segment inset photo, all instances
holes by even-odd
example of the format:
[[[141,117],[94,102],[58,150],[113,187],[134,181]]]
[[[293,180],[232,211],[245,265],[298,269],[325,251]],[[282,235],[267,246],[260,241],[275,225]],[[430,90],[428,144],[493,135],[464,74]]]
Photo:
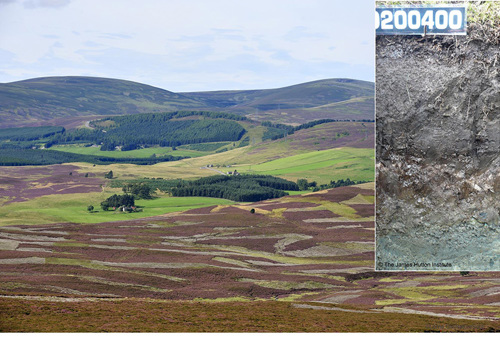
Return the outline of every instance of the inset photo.
[[[417,270],[500,271],[500,50],[500,2],[492,1],[473,2],[453,1],[449,2],[379,1],[377,5],[376,74],[376,270]]]

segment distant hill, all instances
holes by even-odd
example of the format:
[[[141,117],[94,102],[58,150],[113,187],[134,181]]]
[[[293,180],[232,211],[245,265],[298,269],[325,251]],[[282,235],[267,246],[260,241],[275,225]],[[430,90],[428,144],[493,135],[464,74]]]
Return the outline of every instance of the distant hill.
[[[260,110],[268,110],[280,108],[284,109],[305,108],[317,107],[323,105],[349,100],[353,98],[362,97],[373,96],[374,92],[374,84],[370,82],[348,79],[325,79],[276,89],[229,91],[193,92],[186,92],[181,94],[197,99],[213,106],[238,108],[249,107],[256,108]]]
[[[32,121],[47,120],[64,117],[70,117],[90,115],[117,115],[150,112],[161,112],[188,109],[203,109],[207,108],[204,103],[182,95],[147,85],[124,80],[88,77],[44,77],[0,85],[0,125],[4,127]]]
[[[224,108],[227,112],[242,113],[253,119],[262,120],[271,120],[276,122],[301,124],[316,119],[326,118],[339,119],[374,119],[374,83],[370,82],[350,79],[325,79],[276,89],[256,90],[197,92],[188,92],[181,94],[204,102],[208,105]]]
[[[68,125],[69,121],[74,122],[84,116],[94,116],[117,115],[185,110],[202,111],[221,111],[235,113],[259,120],[268,120],[282,123],[301,124],[312,120],[325,118],[340,119],[374,119],[374,83],[349,79],[327,79],[274,89],[176,93],[147,85],[124,80],[89,77],[70,76],[66,77],[45,77],[9,83],[0,84],[0,128],[35,125]]]

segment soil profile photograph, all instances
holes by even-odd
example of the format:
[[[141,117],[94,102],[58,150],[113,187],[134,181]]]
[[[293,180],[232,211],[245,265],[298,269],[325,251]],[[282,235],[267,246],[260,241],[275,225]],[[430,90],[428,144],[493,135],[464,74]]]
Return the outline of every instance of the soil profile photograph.
[[[395,26],[415,26],[418,18],[428,25],[421,34],[376,35],[376,156],[377,160],[376,239],[376,270],[429,270],[500,271],[500,227],[499,223],[500,201],[500,2],[492,1],[470,2],[445,2],[446,8],[435,11],[436,15],[426,13],[421,7],[442,6],[443,2],[429,3],[411,2],[397,2],[397,6],[415,7],[406,16],[391,9],[392,14],[379,14],[379,24],[387,26],[390,15]],[[452,7],[466,7],[466,32],[456,35],[451,31],[443,34],[431,33],[432,26],[443,26],[444,19],[449,19],[449,26],[458,26],[459,15]],[[377,2],[378,8],[390,9],[395,2]]]

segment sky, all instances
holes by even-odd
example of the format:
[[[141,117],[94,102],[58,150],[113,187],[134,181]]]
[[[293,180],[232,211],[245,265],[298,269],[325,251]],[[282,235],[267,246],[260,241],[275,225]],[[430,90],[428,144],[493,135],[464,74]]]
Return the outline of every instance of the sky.
[[[4,83],[44,76],[92,76],[123,79],[147,84],[175,92],[277,88],[327,78],[347,78],[374,81],[375,64],[374,0],[51,0],[0,0],[0,83]]]

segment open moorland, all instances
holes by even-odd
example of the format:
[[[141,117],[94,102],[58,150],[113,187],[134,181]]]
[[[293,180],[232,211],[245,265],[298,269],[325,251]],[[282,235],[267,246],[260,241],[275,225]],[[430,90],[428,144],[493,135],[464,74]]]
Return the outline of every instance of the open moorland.
[[[457,272],[435,273],[424,272],[402,273],[375,272],[373,268],[374,224],[374,183],[370,183],[253,203],[213,206],[141,219],[93,224],[60,223],[56,224],[7,226],[0,228],[0,261],[2,265],[0,292],[1,331],[495,331],[500,329],[500,286],[498,273],[471,273],[464,276]]]

